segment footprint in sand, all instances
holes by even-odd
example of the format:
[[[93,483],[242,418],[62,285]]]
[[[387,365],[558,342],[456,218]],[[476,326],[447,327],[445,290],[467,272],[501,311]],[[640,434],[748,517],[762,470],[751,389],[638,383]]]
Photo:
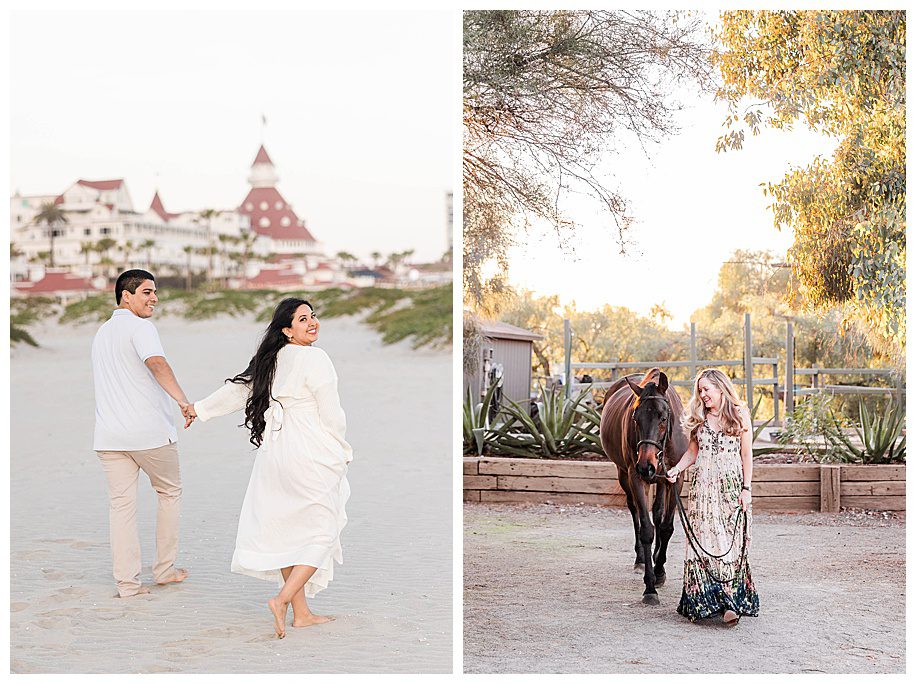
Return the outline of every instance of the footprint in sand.
[[[80,541],[75,541],[70,544],[70,548],[83,550],[84,549],[95,548],[102,545],[97,543],[92,542]]]
[[[240,627],[225,627],[223,628],[215,628],[201,632],[202,636],[214,638],[229,638],[244,634],[247,630]]]
[[[265,635],[258,636],[248,640],[246,640],[246,643],[261,643],[271,641],[276,641],[277,639],[275,634],[263,634]]]
[[[78,597],[84,596],[90,592],[87,589],[79,587],[69,587],[55,592],[56,595],[62,595],[73,598]]]
[[[49,579],[55,580],[64,578],[67,575],[64,573],[59,571],[48,569],[42,569],[42,573]]]
[[[45,556],[52,552],[47,549],[36,549],[31,551],[16,553],[18,559],[25,560],[31,560]]]
[[[70,627],[70,620],[67,618],[59,618],[55,619],[51,618],[45,618],[47,619],[36,620],[30,623],[31,624],[47,630],[58,629],[62,627]]]
[[[30,607],[31,604],[26,602],[15,602],[10,604],[10,612],[18,612]]]
[[[84,611],[82,609],[73,607],[75,608],[64,608],[38,613],[39,616],[46,617],[67,617],[76,615]]]

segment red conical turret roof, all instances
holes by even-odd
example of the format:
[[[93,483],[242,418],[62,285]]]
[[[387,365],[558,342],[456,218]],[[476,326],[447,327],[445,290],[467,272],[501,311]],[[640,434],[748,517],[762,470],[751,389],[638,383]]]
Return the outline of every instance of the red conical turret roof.
[[[268,164],[273,165],[272,161],[268,155],[265,148],[263,144],[262,144],[252,165],[253,166],[257,164]]]
[[[178,214],[172,213],[166,211],[157,190],[149,208],[167,222],[172,218],[178,216]]]

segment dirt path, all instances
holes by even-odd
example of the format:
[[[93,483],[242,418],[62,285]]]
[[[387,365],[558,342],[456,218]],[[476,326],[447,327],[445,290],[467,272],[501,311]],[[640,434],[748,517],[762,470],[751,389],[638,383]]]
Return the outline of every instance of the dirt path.
[[[633,532],[627,511],[589,506],[466,504],[464,511],[464,670],[469,673],[576,672],[633,673],[776,673],[817,672],[840,673],[903,673],[905,669],[905,522],[896,516],[756,514],[750,564],[761,601],[760,618],[745,618],[734,630],[712,620],[691,624],[675,612],[681,589],[684,549],[679,523],[669,549],[668,584],[659,589],[660,607],[642,605],[642,577],[633,572]]]

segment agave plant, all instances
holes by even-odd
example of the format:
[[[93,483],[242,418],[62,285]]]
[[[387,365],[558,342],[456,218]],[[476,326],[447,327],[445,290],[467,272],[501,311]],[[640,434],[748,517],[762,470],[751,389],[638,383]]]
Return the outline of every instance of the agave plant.
[[[471,390],[468,386],[467,395],[464,402],[463,419],[463,450],[465,454],[473,453],[482,454],[484,449],[484,436],[489,424],[488,418],[494,394],[499,385],[494,383],[487,391],[481,403],[474,404],[471,394]]]
[[[874,464],[905,462],[906,435],[898,441],[905,423],[905,415],[901,407],[890,400],[882,413],[876,408],[874,412],[870,411],[864,401],[860,400],[858,405],[859,423],[854,427],[863,445],[862,449],[853,444],[843,432],[839,421],[831,414],[837,432],[831,434],[836,446],[841,446],[863,463]]]
[[[778,446],[771,447],[757,447],[752,449],[753,456],[763,455],[778,452],[784,449]],[[763,430],[773,422],[773,418],[771,418],[757,427],[753,430],[752,444],[756,442]],[[751,412],[751,422],[752,426],[763,397],[758,398]]]
[[[487,443],[495,453],[505,453],[528,457],[573,456],[588,452],[602,453],[598,431],[601,416],[594,409],[582,403],[590,390],[584,390],[575,397],[567,399],[559,388],[548,390],[541,387],[536,416],[532,417],[525,408],[509,399],[501,412],[508,418],[502,425],[491,427],[486,433]]]

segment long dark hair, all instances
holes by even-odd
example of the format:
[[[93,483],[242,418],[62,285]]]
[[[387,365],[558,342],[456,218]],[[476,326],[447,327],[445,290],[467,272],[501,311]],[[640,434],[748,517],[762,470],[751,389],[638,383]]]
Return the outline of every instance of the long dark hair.
[[[266,425],[264,414],[268,409],[272,398],[271,390],[275,372],[277,355],[289,342],[282,329],[292,327],[292,320],[296,310],[303,304],[313,307],[307,300],[296,298],[286,298],[279,303],[253,357],[244,371],[232,378],[227,379],[228,382],[250,385],[251,391],[246,403],[244,426],[251,430],[250,442],[257,448],[261,445]]]

